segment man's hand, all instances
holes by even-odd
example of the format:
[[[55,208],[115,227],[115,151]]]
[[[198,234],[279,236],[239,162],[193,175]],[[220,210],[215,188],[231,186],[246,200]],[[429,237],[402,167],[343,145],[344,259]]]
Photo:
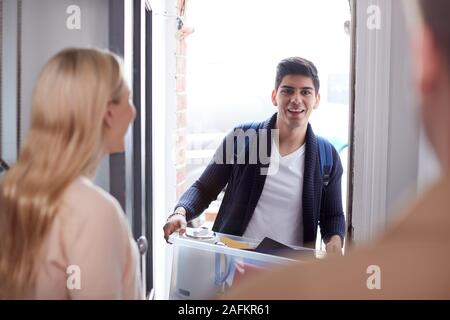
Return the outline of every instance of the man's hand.
[[[169,217],[166,223],[163,228],[164,233],[164,237],[167,243],[169,243],[168,239],[170,235],[174,232],[178,231],[181,236],[186,230],[187,223],[184,210],[183,208],[184,213],[175,213],[170,216]],[[177,210],[179,209],[178,207]]]
[[[329,238],[326,244],[326,250],[327,254],[338,254],[342,255],[342,243],[341,239],[339,235],[333,235],[333,236]]]

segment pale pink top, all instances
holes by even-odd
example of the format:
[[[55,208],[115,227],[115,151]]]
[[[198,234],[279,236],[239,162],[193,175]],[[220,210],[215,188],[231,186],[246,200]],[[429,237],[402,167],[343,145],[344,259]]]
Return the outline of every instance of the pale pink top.
[[[34,299],[139,299],[143,297],[140,281],[139,256],[137,245],[132,237],[129,225],[117,200],[83,176],[69,186],[63,196],[62,206],[55,219],[43,248],[42,263],[39,268],[35,290]]]

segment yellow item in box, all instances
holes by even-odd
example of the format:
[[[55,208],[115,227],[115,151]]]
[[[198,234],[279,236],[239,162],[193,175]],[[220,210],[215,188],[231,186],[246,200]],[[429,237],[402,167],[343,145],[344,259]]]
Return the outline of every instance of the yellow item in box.
[[[246,243],[230,239],[230,238],[222,236],[221,238],[220,236],[220,241],[228,247],[238,249],[253,249],[253,247],[248,243]]]

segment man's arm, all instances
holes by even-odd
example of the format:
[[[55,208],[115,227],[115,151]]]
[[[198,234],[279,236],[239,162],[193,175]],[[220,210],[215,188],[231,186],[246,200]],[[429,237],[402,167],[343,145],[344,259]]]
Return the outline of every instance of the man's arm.
[[[226,145],[228,139],[233,139],[234,130],[227,135],[216,151],[214,157],[196,182],[184,192],[176,206],[174,212],[168,218],[167,222],[163,228],[166,241],[171,234],[176,231],[184,232],[186,227],[187,222],[193,219],[202,213],[224,188],[229,179],[232,169],[233,150],[227,150]]]
[[[214,201],[227,184],[231,174],[234,154],[233,149],[227,148],[227,143],[233,143],[234,139],[234,129],[225,137],[221,144],[217,149],[212,159],[202,174],[194,184],[184,192],[175,208],[181,207],[185,209],[186,213],[186,217],[188,221],[194,219],[206,209],[212,201]]]

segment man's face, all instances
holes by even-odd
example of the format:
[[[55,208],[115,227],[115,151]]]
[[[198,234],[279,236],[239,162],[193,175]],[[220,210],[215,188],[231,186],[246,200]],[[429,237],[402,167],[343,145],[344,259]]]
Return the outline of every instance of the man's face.
[[[309,77],[301,75],[287,75],[283,77],[281,82],[277,91],[272,91],[272,101],[274,105],[278,107],[278,119],[277,124],[292,129],[300,127],[306,127],[310,116],[313,109],[317,108],[320,100],[320,95],[316,94],[313,82],[313,80]]]

